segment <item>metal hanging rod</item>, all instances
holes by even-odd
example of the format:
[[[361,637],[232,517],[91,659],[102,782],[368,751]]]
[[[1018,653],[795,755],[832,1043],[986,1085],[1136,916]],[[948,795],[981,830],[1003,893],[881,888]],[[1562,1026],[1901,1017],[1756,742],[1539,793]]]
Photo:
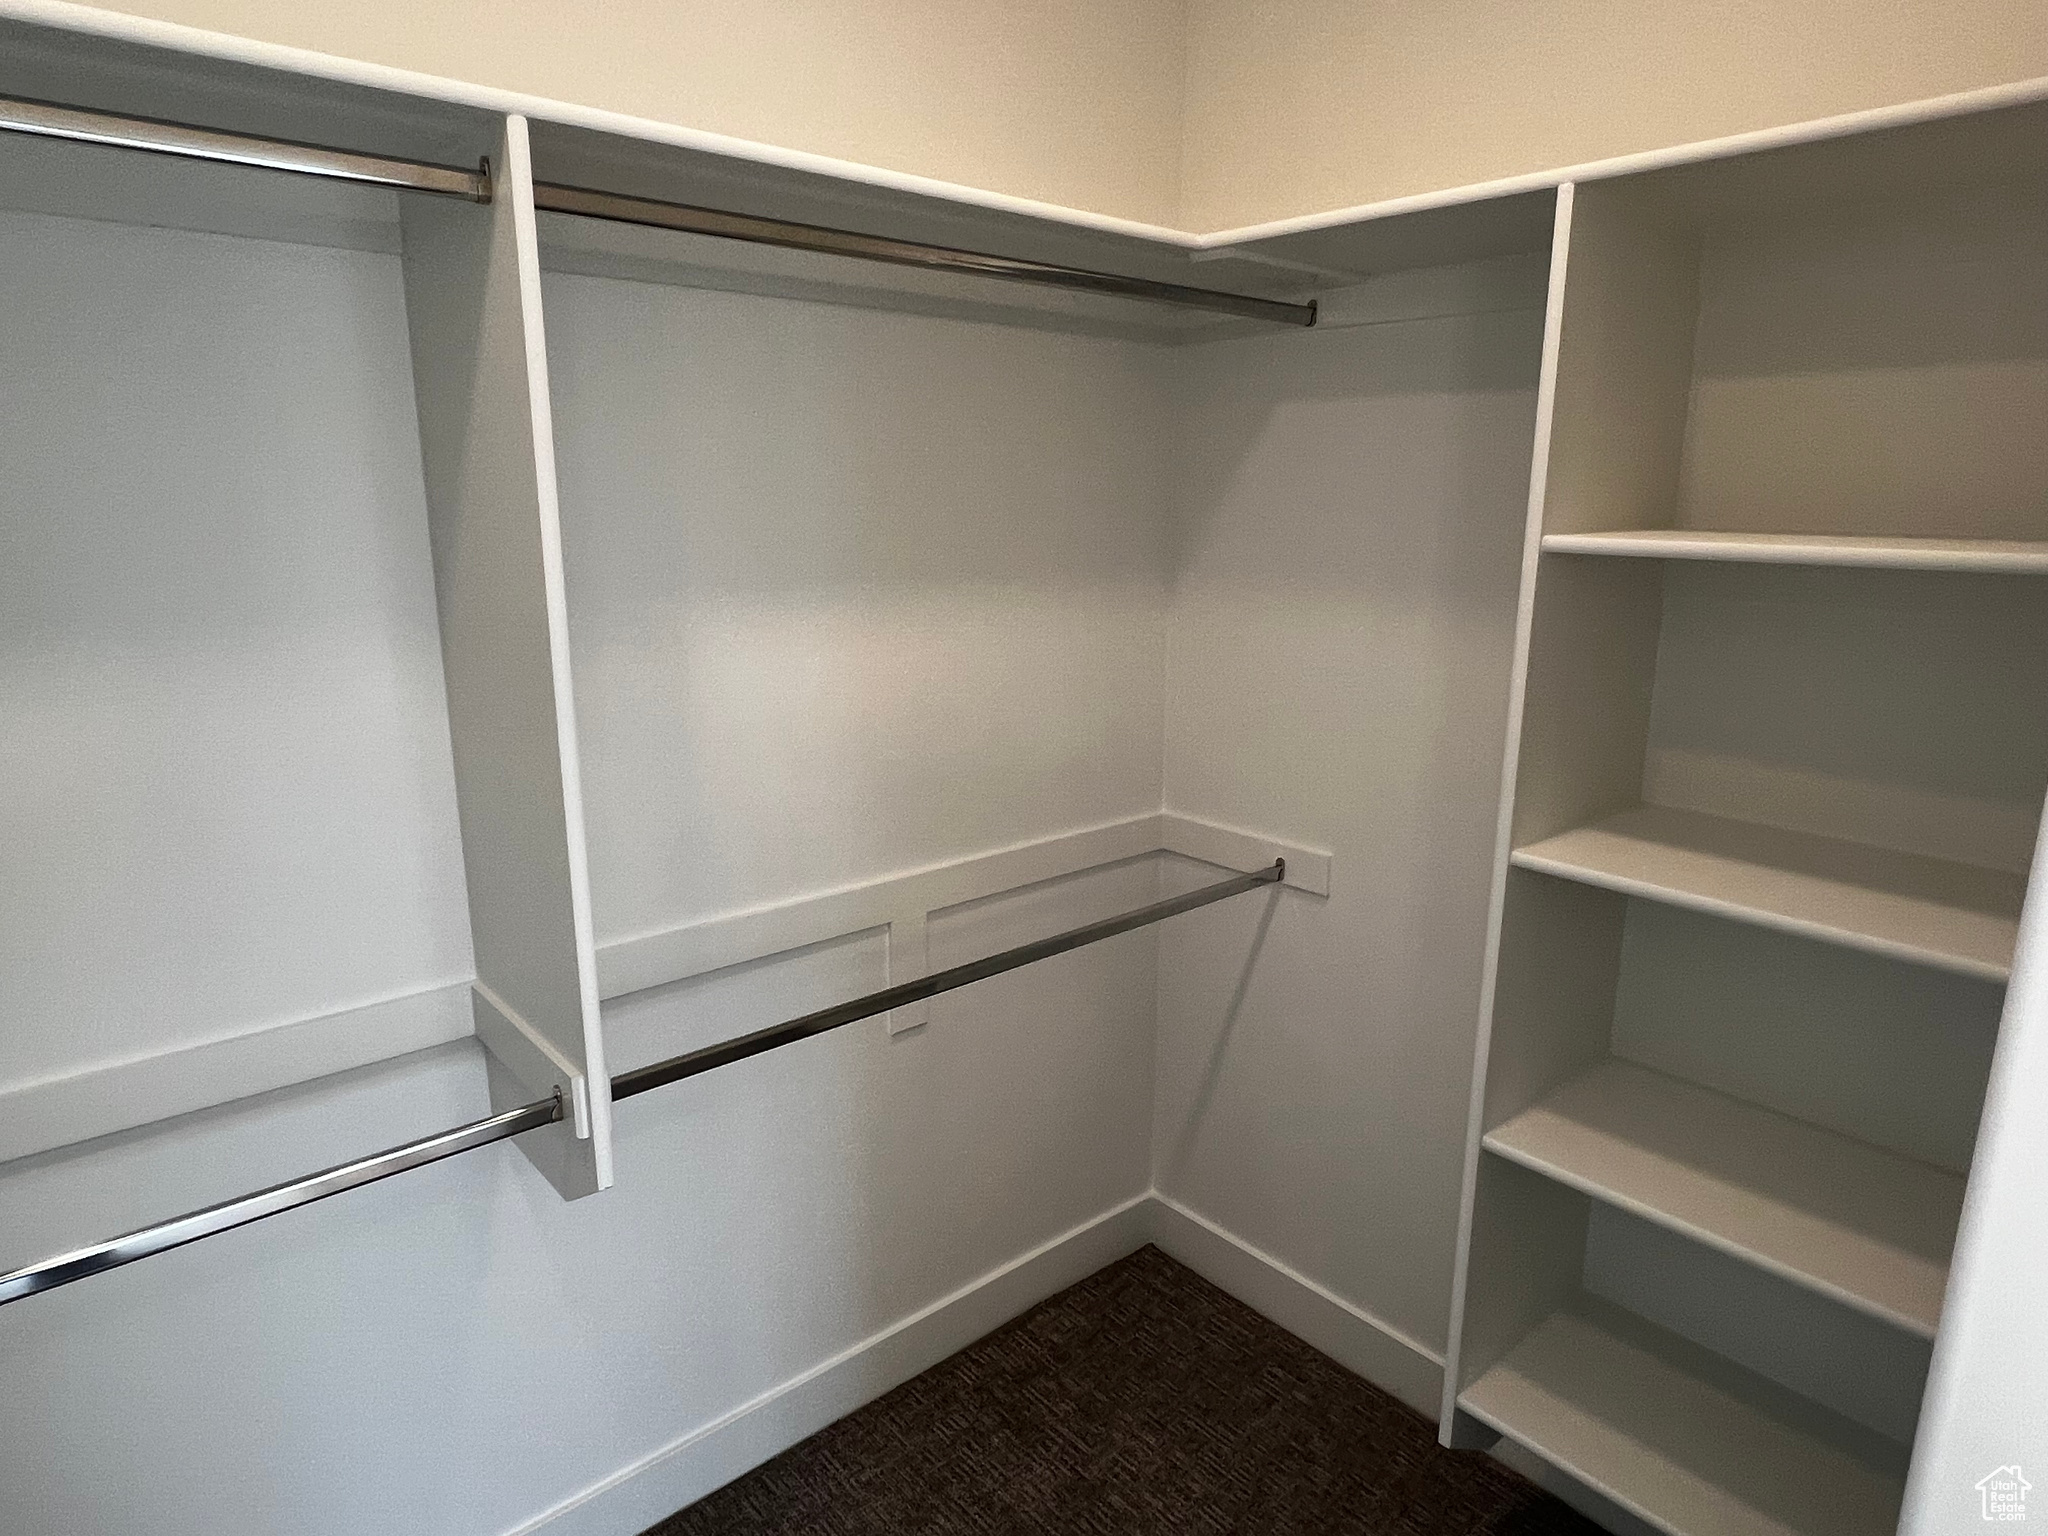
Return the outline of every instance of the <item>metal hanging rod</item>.
[[[1308,327],[1316,324],[1316,302],[1294,303],[890,238],[833,228],[548,183],[535,183],[535,206],[541,210],[925,269],[967,273],[1070,290],[1154,301],[1291,326]]]
[[[1049,958],[1284,879],[1284,859],[1271,866],[1109,918],[937,972],[740,1037],[614,1076],[610,1082],[614,1102],[771,1050]]]
[[[28,100],[0,99],[0,130],[183,157],[256,167],[332,179],[454,196],[487,203],[492,191],[488,168],[461,169],[217,131],[178,123],[105,114]]]
[[[564,1112],[560,1090],[554,1096],[305,1177],[202,1209],[0,1275],[0,1306],[371,1183],[560,1121]],[[889,988],[728,1041],[614,1076],[610,1081],[615,1102],[1072,950],[1284,880],[1284,859],[1269,867]]]
[[[56,1256],[0,1276],[0,1305],[86,1278],[159,1253],[558,1121],[564,1115],[560,1093],[553,1097],[209,1207],[93,1245]]]
[[[1306,327],[1316,323],[1316,303],[1292,303],[706,208],[665,202],[543,182],[534,186],[536,207],[550,211],[940,271],[962,272],[1071,290],[1162,302],[1257,320]],[[0,98],[0,130],[445,195],[489,203],[493,189],[488,164],[469,170],[218,131],[179,123],[101,113],[30,100]]]

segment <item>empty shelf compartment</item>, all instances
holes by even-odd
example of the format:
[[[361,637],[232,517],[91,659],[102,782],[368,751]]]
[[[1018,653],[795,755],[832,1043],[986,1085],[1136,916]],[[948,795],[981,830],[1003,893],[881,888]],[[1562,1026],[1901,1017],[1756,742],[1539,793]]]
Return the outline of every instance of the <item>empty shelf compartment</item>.
[[[1625,1061],[1609,1060],[1584,1073],[1484,1137],[1486,1149],[1602,1200],[1708,1244],[1929,1339],[1938,1325],[1964,1185],[1962,1176]]]
[[[1543,1321],[1459,1397],[1461,1408],[1652,1524],[1677,1536],[1889,1536],[1895,1529],[1903,1493],[1905,1451],[1890,1442],[1602,1301],[1584,1298]]]
[[[2018,874],[1689,811],[1645,806],[1515,849],[1512,862],[1524,868],[1986,979],[2005,980],[2009,972],[2025,880]]]

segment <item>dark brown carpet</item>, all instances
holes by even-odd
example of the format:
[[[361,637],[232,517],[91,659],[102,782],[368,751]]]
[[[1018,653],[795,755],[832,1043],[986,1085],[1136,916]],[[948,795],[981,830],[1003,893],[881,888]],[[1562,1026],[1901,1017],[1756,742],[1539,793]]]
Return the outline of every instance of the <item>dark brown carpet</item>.
[[[646,1536],[901,1536],[905,1533],[1171,1533],[1311,1533],[1315,1536],[1599,1536],[1599,1528],[1486,1456],[1440,1449],[1432,1424],[1149,1246],[1045,1302],[1003,1328],[652,1529]]]

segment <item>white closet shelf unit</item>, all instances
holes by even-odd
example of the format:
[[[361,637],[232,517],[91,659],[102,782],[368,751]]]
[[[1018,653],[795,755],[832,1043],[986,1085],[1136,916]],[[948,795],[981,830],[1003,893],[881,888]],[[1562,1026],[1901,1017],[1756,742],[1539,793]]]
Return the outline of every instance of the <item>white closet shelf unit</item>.
[[[1590,1068],[1484,1136],[1486,1150],[1639,1216],[1687,1235],[1931,1340],[1936,1331],[1963,1192],[1962,1176],[1616,1058]]]
[[[1847,1421],[1798,1400],[1766,1379],[1735,1367],[1594,1297],[1574,1297],[1537,1323],[1459,1399],[1464,1411],[1567,1472],[1635,1516],[1674,1536],[1855,1536],[1892,1527],[1903,1491],[1903,1468]]]
[[[2048,574],[2048,541],[1942,538],[1915,538],[1844,534],[1765,533],[1690,529],[1639,529],[1605,532],[1544,534],[1541,547],[1545,553],[1884,569],[2023,575]]]
[[[1931,1340],[1937,1336],[1988,1053],[1971,1044],[2010,973],[2048,774],[2048,584],[2048,315],[2048,110],[2035,105],[1566,186],[1560,193],[1522,585],[1522,605],[1443,1407],[1448,1444],[1511,1439],[1673,1536],[1878,1536],[1895,1528]]]
[[[1845,840],[1660,806],[1643,806],[1515,849],[1515,866],[2000,982],[2008,975],[2023,892],[2020,875]]]

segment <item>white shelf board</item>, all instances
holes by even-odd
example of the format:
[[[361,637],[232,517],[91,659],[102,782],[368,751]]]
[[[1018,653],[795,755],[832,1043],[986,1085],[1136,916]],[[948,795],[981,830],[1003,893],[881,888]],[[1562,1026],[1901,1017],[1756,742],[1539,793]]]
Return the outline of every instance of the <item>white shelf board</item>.
[[[1759,1379],[1607,1306],[1584,1302],[1550,1316],[1458,1398],[1461,1408],[1655,1526],[1676,1536],[1887,1536],[1896,1529],[1904,1469],[1853,1445],[1854,1433],[1830,1425],[1832,1416]]]
[[[2009,973],[2025,879],[2018,874],[1665,807],[1645,806],[1515,849],[1512,861],[1519,867],[1980,978],[2004,981]]]
[[[1650,529],[1642,530],[1545,534],[1541,544],[1546,553],[2017,575],[2048,574],[2048,542],[1975,539],[1925,538]]]
[[[1938,1325],[1964,1185],[1963,1177],[1622,1060],[1609,1060],[1580,1075],[1484,1137],[1489,1151],[1931,1340]]]

